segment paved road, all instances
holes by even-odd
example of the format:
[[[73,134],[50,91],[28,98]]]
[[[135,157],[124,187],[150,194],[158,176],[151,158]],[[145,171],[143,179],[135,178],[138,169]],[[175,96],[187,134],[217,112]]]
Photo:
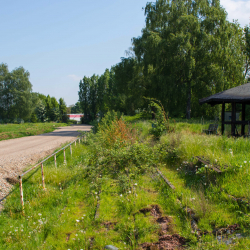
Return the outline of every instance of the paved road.
[[[6,181],[6,178],[16,178],[19,173],[21,173],[24,168],[37,162],[42,158],[48,155],[63,144],[72,141],[79,135],[79,131],[90,131],[91,126],[85,125],[72,125],[74,126],[61,127],[54,131],[50,133],[13,139],[8,140],[0,141],[0,200],[7,195],[12,187],[12,185]]]

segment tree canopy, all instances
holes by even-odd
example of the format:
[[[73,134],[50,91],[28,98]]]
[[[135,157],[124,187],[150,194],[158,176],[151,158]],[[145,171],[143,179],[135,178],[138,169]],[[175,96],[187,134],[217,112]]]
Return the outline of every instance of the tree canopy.
[[[250,39],[248,28],[242,29],[237,22],[227,22],[227,14],[220,4],[220,0],[158,0],[147,4],[145,8],[146,24],[142,31],[141,36],[132,39],[132,47],[129,51],[129,58],[122,58],[119,63],[107,70],[100,76],[85,77],[79,83],[79,100],[84,112],[89,120],[93,120],[98,112],[102,113],[112,109],[133,115],[136,109],[146,107],[143,96],[159,99],[170,116],[191,118],[191,109],[193,117],[205,116],[212,116],[218,111],[214,108],[199,105],[197,100],[204,97],[244,83],[245,77],[249,71],[249,49]]]

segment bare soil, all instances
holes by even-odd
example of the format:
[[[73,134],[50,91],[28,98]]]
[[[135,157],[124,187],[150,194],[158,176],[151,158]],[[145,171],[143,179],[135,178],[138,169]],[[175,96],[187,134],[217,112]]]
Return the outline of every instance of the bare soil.
[[[67,142],[73,141],[80,133],[79,131],[90,131],[91,126],[85,125],[72,125],[74,126],[61,127],[52,132],[44,134],[33,136],[24,137],[15,139],[0,141],[0,210],[2,209],[4,200],[11,190],[13,186],[17,181],[18,175],[23,172],[23,170],[29,166],[33,165],[46,156],[50,154],[56,149]]]
[[[163,216],[160,207],[157,205],[151,205],[151,207],[148,207],[144,209],[141,209],[140,212],[145,214],[145,213],[149,212],[153,216],[160,227],[159,234],[159,241],[154,243],[145,243],[141,244],[140,249],[152,250],[165,249],[171,250],[178,249],[185,249],[186,239],[178,234],[171,234],[173,230],[172,219],[171,217]]]

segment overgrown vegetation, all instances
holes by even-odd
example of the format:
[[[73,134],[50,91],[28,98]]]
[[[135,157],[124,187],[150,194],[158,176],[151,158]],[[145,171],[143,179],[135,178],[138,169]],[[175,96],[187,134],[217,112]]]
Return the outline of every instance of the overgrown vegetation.
[[[73,157],[70,156],[70,151],[66,152],[67,163],[63,164],[63,155],[58,157],[57,169],[52,161],[44,164],[46,190],[42,189],[40,171],[35,171],[23,181],[25,210],[21,210],[18,186],[17,185],[5,203],[5,207],[0,216],[0,244],[3,249],[102,249],[106,245],[113,245],[121,249],[147,249],[147,247],[167,246],[190,249],[247,249],[250,243],[249,232],[250,215],[249,174],[250,167],[249,140],[242,138],[232,138],[201,134],[200,125],[194,122],[182,127],[181,122],[168,122],[174,129],[165,131],[157,140],[150,132],[152,128],[151,123],[147,121],[125,122],[123,117],[114,112],[109,112],[97,126],[96,133],[88,134],[86,142],[73,148]],[[207,166],[197,162],[195,156],[205,156],[214,164],[221,166],[222,174],[218,174]],[[171,189],[158,174],[157,169],[175,186],[175,190]]]

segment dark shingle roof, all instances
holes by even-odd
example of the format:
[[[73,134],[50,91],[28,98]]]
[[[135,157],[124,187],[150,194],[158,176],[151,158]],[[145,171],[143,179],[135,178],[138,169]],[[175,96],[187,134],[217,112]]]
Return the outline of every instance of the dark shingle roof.
[[[241,102],[250,103],[250,81],[249,83],[232,88],[210,96],[199,100],[200,105],[201,104],[208,103],[212,105],[219,104],[225,102]]]

